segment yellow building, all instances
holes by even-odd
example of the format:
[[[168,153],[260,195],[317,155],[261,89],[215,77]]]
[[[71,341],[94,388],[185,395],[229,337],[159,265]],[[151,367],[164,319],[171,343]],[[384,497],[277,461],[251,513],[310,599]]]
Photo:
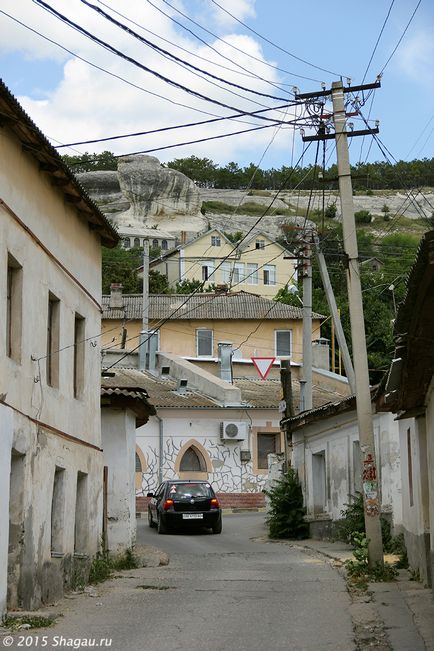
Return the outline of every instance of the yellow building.
[[[248,291],[269,298],[274,298],[279,289],[289,284],[296,284],[296,260],[288,258],[291,254],[283,247],[271,239],[263,232],[248,238],[238,246],[231,242],[221,231],[214,229],[196,238],[169,251],[158,259],[151,261],[150,268],[166,276],[171,286],[183,280],[203,280],[205,289],[211,285],[226,285],[231,289],[237,291]]]
[[[302,309],[246,292],[232,293],[207,293],[191,295],[174,294],[168,295],[150,295],[149,300],[149,329],[155,331],[152,349],[176,354],[201,366],[211,372],[218,373],[218,342],[232,342],[233,352],[234,376],[257,376],[251,357],[276,357],[276,371],[279,358],[290,357],[296,363],[302,363]],[[103,296],[102,341],[103,348],[120,348],[124,340],[125,352],[134,350],[139,345],[139,334],[142,328],[142,295],[118,295],[114,290],[111,295]],[[312,340],[320,338],[321,315],[314,313],[312,323]]]

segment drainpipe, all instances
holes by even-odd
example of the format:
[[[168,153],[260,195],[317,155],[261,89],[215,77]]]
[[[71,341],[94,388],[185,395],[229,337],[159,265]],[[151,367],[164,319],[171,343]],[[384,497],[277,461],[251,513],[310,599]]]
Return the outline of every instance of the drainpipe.
[[[158,471],[158,485],[163,481],[163,436],[164,434],[163,419],[156,414],[156,417],[159,423],[159,448]]]

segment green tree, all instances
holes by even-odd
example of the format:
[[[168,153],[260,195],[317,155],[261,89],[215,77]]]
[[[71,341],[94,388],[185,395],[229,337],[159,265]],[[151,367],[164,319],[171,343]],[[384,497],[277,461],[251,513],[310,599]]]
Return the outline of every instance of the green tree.
[[[171,289],[169,285],[167,277],[163,274],[156,270],[150,270],[149,275],[149,294],[166,294],[170,293]]]
[[[306,511],[303,505],[303,498],[302,489],[296,472],[293,468],[289,468],[288,472],[281,477],[273,486],[271,489],[265,492],[270,501],[268,516],[266,522],[269,529],[269,534],[270,538],[279,538],[302,539],[308,537],[308,526],[304,519]]]
[[[137,275],[137,269],[142,265],[142,253],[140,249],[136,248],[126,250],[120,244],[112,249],[102,248],[102,291],[106,294],[110,292],[110,287],[111,283],[122,283],[124,293],[141,293],[142,289],[142,281]]]
[[[180,294],[190,294],[200,289],[203,292],[203,282],[199,280],[195,279],[190,280],[186,279],[181,279],[183,280],[177,282],[175,288],[175,293]]]
[[[216,174],[217,166],[211,159],[205,158],[200,158],[193,155],[189,157],[176,159],[167,163],[168,167],[179,171],[186,175],[187,177],[196,182],[197,185],[201,187],[214,187],[216,179]]]
[[[74,173],[78,173],[91,171],[108,170],[117,170],[117,159],[113,153],[108,151],[103,152],[98,154],[85,152],[84,154],[71,156],[67,155],[62,156],[63,161],[69,166]]]

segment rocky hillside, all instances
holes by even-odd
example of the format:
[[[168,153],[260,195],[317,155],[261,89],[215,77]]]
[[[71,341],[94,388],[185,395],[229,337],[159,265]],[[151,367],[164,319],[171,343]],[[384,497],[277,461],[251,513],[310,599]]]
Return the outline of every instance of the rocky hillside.
[[[274,192],[265,190],[248,191],[234,190],[199,189],[192,181],[179,171],[161,166],[157,158],[149,156],[132,156],[119,159],[117,171],[102,171],[88,172],[78,175],[80,181],[105,214],[112,220],[122,233],[122,228],[159,228],[178,237],[184,232],[189,238],[212,227],[231,232],[247,232],[272,202],[272,206],[261,220],[257,230],[264,231],[276,238],[282,235],[281,225],[290,223],[300,227],[307,224],[320,223],[322,219],[323,192],[314,192],[311,198],[308,191],[294,192],[284,191],[273,201]],[[372,216],[372,223],[362,226],[378,235],[395,230],[419,234],[428,229],[428,220],[433,216],[434,192],[415,193],[409,197],[404,191],[374,191],[369,194],[356,193],[354,197],[355,211],[367,210]],[[340,202],[336,191],[327,191],[324,198],[325,207],[335,204],[337,210],[335,219],[326,222],[340,221]],[[309,222],[305,217],[309,206]]]

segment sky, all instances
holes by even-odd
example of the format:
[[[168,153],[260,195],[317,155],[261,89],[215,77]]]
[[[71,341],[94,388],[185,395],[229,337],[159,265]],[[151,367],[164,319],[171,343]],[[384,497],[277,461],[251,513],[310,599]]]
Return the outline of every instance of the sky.
[[[381,88],[358,98],[366,101],[360,110],[371,126],[379,119],[380,141],[387,148],[384,155],[372,137],[351,139],[350,153],[351,163],[389,159],[404,160],[434,157],[434,3],[430,0],[338,0],[303,2],[288,0],[89,0],[0,0],[0,76],[38,126],[55,146],[88,140],[164,128],[277,107],[285,107],[262,113],[268,120],[249,116],[101,143],[78,145],[58,150],[70,154],[108,150],[118,154],[140,152],[267,125],[265,129],[149,153],[163,162],[192,155],[209,158],[221,166],[233,161],[242,166],[252,163],[266,169],[314,161],[316,144],[303,155],[302,124],[309,135],[312,122],[305,106],[292,107],[294,85],[303,93],[319,91],[341,77],[345,85],[372,83],[382,71]],[[114,24],[94,9],[101,10],[159,48],[214,76],[181,65]],[[69,26],[47,10],[49,6],[105,44],[106,48]],[[327,164],[335,162],[333,141],[327,141]],[[355,129],[366,128],[360,115],[351,118]],[[130,62],[107,49],[107,45],[140,64]],[[296,130],[291,123],[295,118],[299,121]],[[220,78],[242,87],[229,86]]]

